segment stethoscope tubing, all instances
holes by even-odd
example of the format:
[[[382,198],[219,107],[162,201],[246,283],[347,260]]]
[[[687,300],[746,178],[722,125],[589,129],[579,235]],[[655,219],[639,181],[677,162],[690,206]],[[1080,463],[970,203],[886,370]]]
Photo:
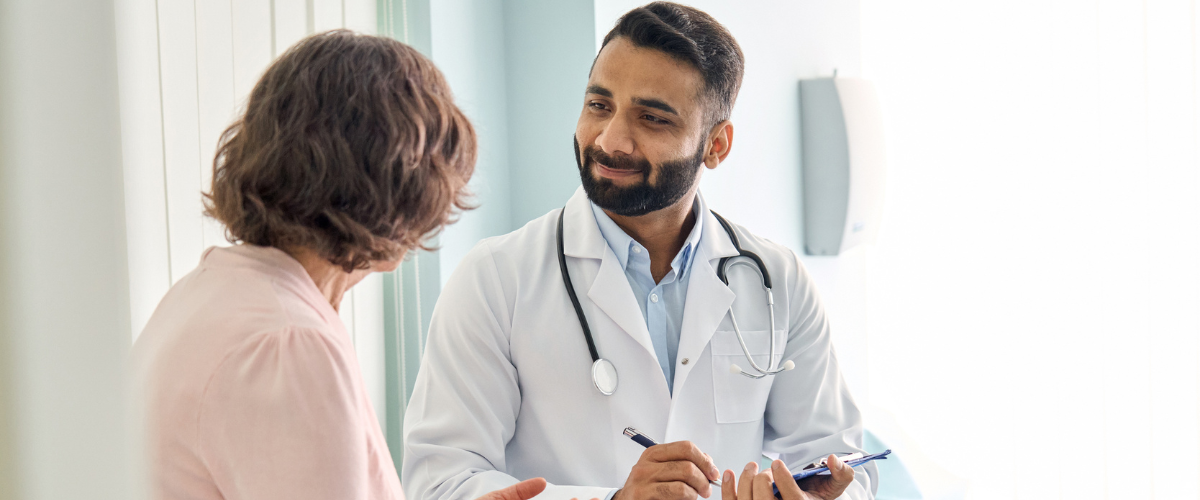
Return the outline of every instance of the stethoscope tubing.
[[[776,351],[774,303],[770,276],[762,259],[754,253],[743,249],[737,236],[731,225],[721,216],[714,211],[710,211],[726,232],[739,255],[734,257],[745,257],[753,261],[766,291],[770,321],[770,344],[768,368],[764,369],[758,365],[750,354],[731,307],[728,311],[735,335],[746,358],[757,375],[738,369],[741,375],[754,379],[760,379],[768,375],[775,375],[791,368],[789,366],[782,368],[777,367],[774,357]],[[584,335],[593,363],[593,384],[603,395],[611,395],[616,388],[615,371],[611,363],[599,356],[591,330],[572,282],[566,262],[564,239],[564,231],[565,207],[560,212],[557,223],[556,234],[557,257],[564,284]],[[750,266],[744,261],[730,261],[733,257],[723,257],[718,264],[717,276],[728,287],[727,267],[740,264]],[[596,370],[602,363],[614,370],[612,387],[603,387],[596,375]]]
[[[601,359],[596,348],[589,324],[584,313],[572,283],[566,263],[563,232],[565,207],[560,212],[560,216],[558,219],[556,235],[557,249],[557,255],[561,274],[570,300],[576,313],[578,320],[583,332],[593,363],[597,362]]]
[[[738,325],[732,308],[728,311],[737,341],[751,366],[759,374],[755,375],[742,370],[737,370],[741,375],[754,379],[760,379],[768,375],[775,375],[791,368],[779,368],[774,357],[776,351],[774,303],[770,276],[762,259],[756,254],[741,247],[740,242],[730,223],[714,211],[712,213],[729,236],[740,257],[745,257],[753,261],[762,281],[763,288],[766,292],[770,324],[769,335],[770,339],[768,359],[768,368],[764,370],[756,363],[751,355]],[[728,286],[727,268],[739,264],[750,266],[744,261],[730,261],[733,257],[723,257],[719,262],[717,272],[719,279]]]

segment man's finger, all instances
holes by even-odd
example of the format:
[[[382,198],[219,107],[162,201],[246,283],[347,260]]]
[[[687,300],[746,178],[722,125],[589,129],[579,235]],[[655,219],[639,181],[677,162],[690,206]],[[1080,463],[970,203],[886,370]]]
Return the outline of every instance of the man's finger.
[[[774,496],[773,489],[774,477],[771,470],[768,469],[754,476],[752,488],[753,500],[773,500]]]
[[[708,480],[717,480],[720,476],[720,472],[710,457],[689,441],[680,441],[653,446],[642,453],[645,459],[655,462],[667,462],[683,460],[692,462]]]
[[[750,462],[745,467],[740,477],[737,487],[737,496],[738,500],[752,500],[752,493],[753,479],[758,471],[758,464],[755,462]]]
[[[712,493],[708,478],[690,461],[674,461],[672,462],[656,463],[654,472],[649,479],[659,483],[667,483],[676,481],[685,483],[705,498],[709,498]]]
[[[738,500],[734,475],[732,470],[726,470],[722,477],[722,500]]]
[[[688,484],[680,481],[657,483],[654,485],[655,497],[666,499],[695,499],[699,493]]]
[[[775,478],[780,478],[774,482],[780,493],[780,497],[784,500],[799,500],[804,497],[799,486],[796,481],[791,478],[792,474],[786,466],[781,460],[774,460],[771,465],[771,469]]]

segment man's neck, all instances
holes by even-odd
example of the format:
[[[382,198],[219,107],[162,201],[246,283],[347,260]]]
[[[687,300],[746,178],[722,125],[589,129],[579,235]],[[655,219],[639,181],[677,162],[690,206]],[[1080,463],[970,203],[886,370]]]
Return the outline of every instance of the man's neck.
[[[651,274],[657,284],[670,270],[672,261],[682,248],[696,221],[697,214],[693,210],[696,195],[694,191],[674,204],[663,209],[641,216],[621,216],[605,210],[606,214],[628,235],[648,250],[651,263]]]

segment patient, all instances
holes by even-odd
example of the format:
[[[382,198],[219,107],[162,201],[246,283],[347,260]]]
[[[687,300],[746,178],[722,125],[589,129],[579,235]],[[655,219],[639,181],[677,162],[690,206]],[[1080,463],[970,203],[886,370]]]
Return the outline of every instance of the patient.
[[[205,194],[206,213],[224,224],[234,247],[207,249],[197,268],[170,288],[135,345],[136,368],[146,405],[152,496],[158,499],[403,499],[393,460],[366,393],[354,349],[337,312],[343,294],[370,273],[394,270],[404,255],[449,222],[455,210],[465,209],[464,191],[477,159],[473,127],[458,109],[440,72],[414,49],[390,39],[333,31],[304,39],[274,62],[253,89],[245,113],[223,134],[215,161],[212,190]],[[523,500],[539,493],[546,482],[536,478],[484,496],[489,500]]]

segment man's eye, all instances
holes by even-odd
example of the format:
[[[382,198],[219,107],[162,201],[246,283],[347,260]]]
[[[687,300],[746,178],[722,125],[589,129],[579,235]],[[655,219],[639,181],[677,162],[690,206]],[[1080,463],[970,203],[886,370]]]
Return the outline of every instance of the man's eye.
[[[646,114],[648,115],[644,115],[644,118],[652,123],[657,124],[667,124],[671,122],[660,118],[653,115]]]
[[[607,108],[603,103],[599,102],[589,102],[588,107],[598,110],[606,110]]]

